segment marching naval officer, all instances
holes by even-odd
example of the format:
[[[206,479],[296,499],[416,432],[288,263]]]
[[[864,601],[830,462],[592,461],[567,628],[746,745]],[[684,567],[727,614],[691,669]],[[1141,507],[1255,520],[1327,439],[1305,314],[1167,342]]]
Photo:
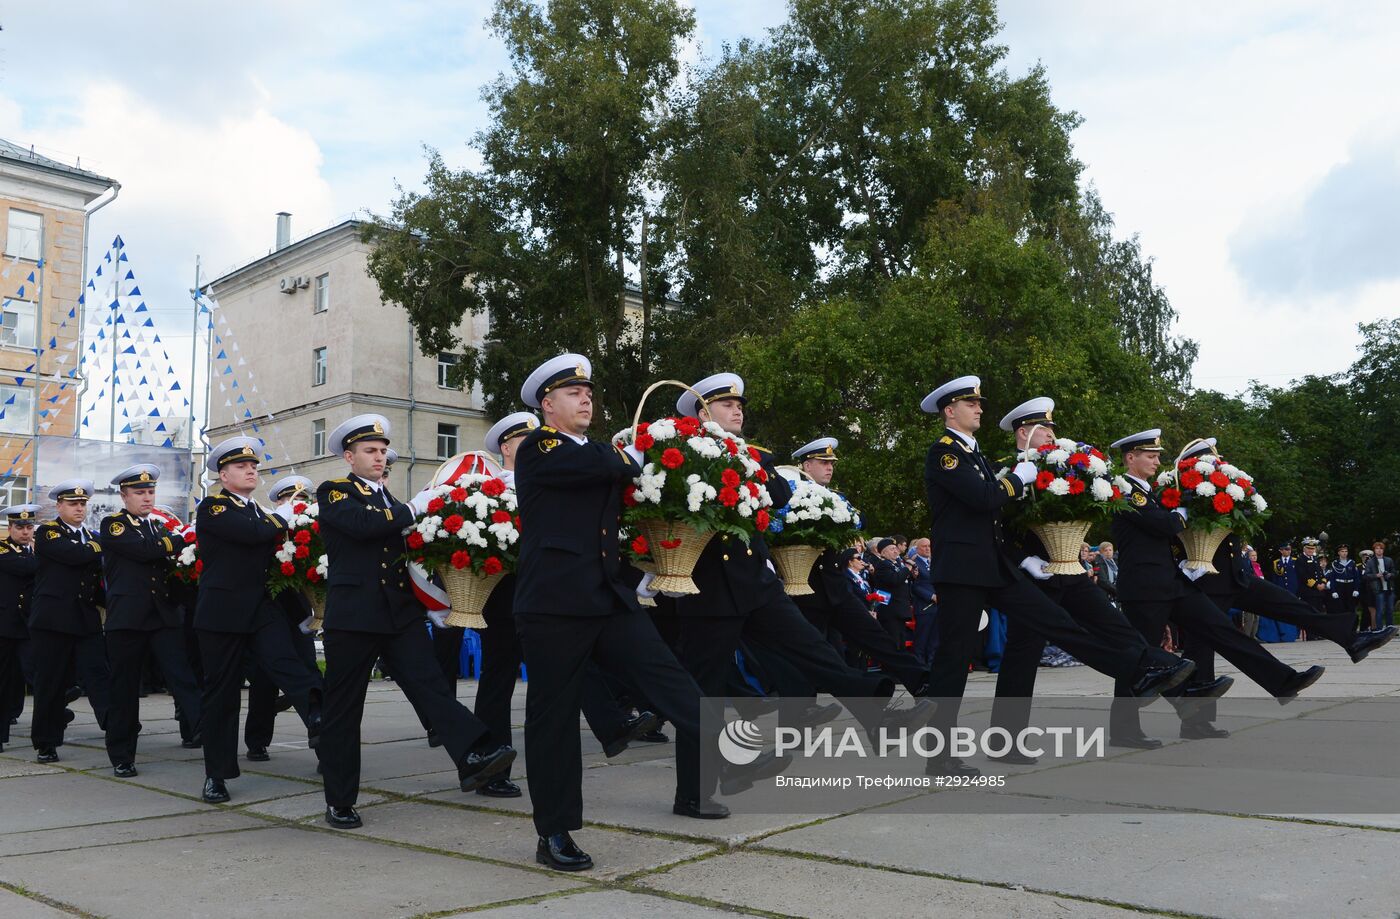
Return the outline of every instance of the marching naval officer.
[[[0,751],[8,741],[12,709],[15,716],[22,710],[25,686],[20,660],[20,645],[29,638],[26,624],[38,562],[33,550],[33,534],[40,506],[35,504],[20,504],[3,510],[8,522],[8,535],[0,545]]]
[[[276,603],[267,592],[268,569],[275,563],[274,551],[287,530],[282,517],[265,511],[251,498],[258,485],[258,465],[263,442],[253,437],[235,436],[212,448],[205,466],[220,478],[221,491],[202,500],[197,511],[196,524],[203,567],[194,621],[205,675],[202,703],[205,771],[204,800],[215,804],[230,800],[225,781],[241,774],[237,760],[238,720],[246,656],[263,669],[292,700],[308,729],[313,746],[320,726],[319,681],[310,674],[293,649]]]
[[[170,533],[151,517],[160,470],[154,464],[138,464],[122,471],[110,481],[119,488],[124,510],[103,518],[99,527],[106,588],[106,648],[111,671],[112,700],[107,722],[106,745],[115,776],[126,778],[138,774],[134,765],[139,729],[139,703],[141,680],[148,653],[155,657],[180,714],[186,737],[197,738],[200,720],[200,694],[185,651],[181,606],[171,595],[169,576],[173,560],[185,545],[182,537]]]
[[[330,448],[342,454],[350,469],[348,476],[322,483],[317,492],[320,528],[329,559],[324,636],[326,668],[325,734],[319,749],[323,769],[327,824],[342,829],[363,825],[355,808],[360,780],[360,732],[367,686],[374,662],[382,656],[413,707],[425,715],[458,768],[460,788],[472,792],[509,768],[517,753],[510,746],[493,742],[486,725],[457,701],[435,660],[425,621],[426,613],[410,588],[403,531],[413,524],[416,510],[425,511],[429,498],[421,493],[410,506],[395,499],[382,482],[391,426],[382,415],[368,414],[353,417],[336,428],[330,436]]]

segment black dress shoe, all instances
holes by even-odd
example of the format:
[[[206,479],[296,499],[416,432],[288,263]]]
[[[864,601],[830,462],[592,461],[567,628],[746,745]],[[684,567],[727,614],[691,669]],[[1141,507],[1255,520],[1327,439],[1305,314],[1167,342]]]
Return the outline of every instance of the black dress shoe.
[[[59,761],[59,755],[54,747],[45,747],[41,748],[36,748],[36,762],[43,764],[51,763]]]
[[[878,726],[886,729],[888,733],[896,733],[900,728],[911,729],[921,728],[927,724],[935,712],[937,705],[932,699],[920,698],[915,701],[913,705],[905,707],[887,705],[881,715]],[[871,731],[872,740],[875,732]]]
[[[64,701],[65,705],[73,702],[82,697],[83,693],[82,689],[77,686],[72,686],[65,691],[64,696]]]
[[[721,772],[720,785],[721,794],[728,796],[739,794],[751,788],[758,781],[778,775],[792,764],[794,758],[786,756],[780,757],[770,750],[762,752],[753,762],[742,766],[726,765]]]
[[[931,776],[964,777],[973,778],[981,775],[981,770],[965,763],[958,757],[940,757],[929,760],[925,770],[926,774]]]
[[[206,777],[202,793],[203,800],[209,803],[225,803],[229,801],[230,797],[224,780],[211,777]]]
[[[594,861],[574,843],[569,834],[565,832],[548,836],[539,837],[536,855],[537,863],[562,871],[579,871],[591,869]]]
[[[260,762],[265,762],[270,761],[270,756],[266,747],[258,746],[260,747],[251,747],[247,750],[246,757],[249,761]]]
[[[469,752],[458,768],[460,789],[464,792],[471,792],[482,786],[493,777],[509,769],[516,757],[516,751],[511,747],[506,745],[488,753]]]
[[[1110,746],[1138,749],[1156,749],[1162,746],[1161,740],[1143,735],[1124,735],[1114,736],[1110,735],[1109,742]]]
[[[191,737],[182,739],[181,743],[181,747],[187,749],[197,749],[202,747],[202,734],[196,734]]]
[[[280,713],[285,712],[293,707],[293,703],[290,697],[285,694],[279,694],[274,703],[274,713]]]
[[[643,734],[657,729],[661,723],[660,717],[649,711],[642,711],[625,722],[622,732],[615,738],[604,744],[603,749],[606,757],[611,758],[617,756],[627,748],[631,742],[635,740]]]
[[[669,743],[671,738],[658,728],[640,735],[636,739],[641,742],[652,743]]]
[[[498,777],[475,789],[477,794],[489,797],[500,798],[517,798],[522,796],[522,789],[508,777]]]
[[[988,758],[995,762],[1002,764],[1017,765],[1033,765],[1038,763],[1038,757],[1027,755],[1015,749],[1011,749],[1006,753],[1000,756],[989,756]]]
[[[1218,739],[1230,736],[1230,732],[1226,729],[1216,727],[1208,721],[1183,721],[1180,727],[1179,736],[1183,739],[1191,740],[1202,739]]]
[[[328,806],[325,813],[325,822],[336,829],[349,829],[358,828],[363,825],[361,817],[353,807],[347,807],[343,808]]]
[[[1228,676],[1220,676],[1211,681],[1196,683],[1188,683],[1183,690],[1182,697],[1195,699],[1218,698],[1222,696],[1231,689],[1235,682],[1233,678]]]
[[[1315,665],[1304,671],[1296,672],[1288,679],[1279,695],[1280,702],[1284,702],[1294,697],[1300,692],[1317,682],[1325,671],[1325,666]]]
[[[429,729],[427,732],[427,741],[430,748],[434,748],[442,746],[443,742],[440,735],[435,730]]]
[[[805,707],[795,718],[795,725],[801,727],[816,727],[829,722],[840,716],[843,710],[843,706],[835,702],[826,704],[811,704]]]
[[[120,763],[113,766],[113,776],[120,778],[131,778],[139,774],[133,763]]]
[[[1348,652],[1353,663],[1358,663],[1369,655],[1373,651],[1384,645],[1394,638],[1400,628],[1394,625],[1383,628],[1358,632],[1356,636],[1348,647]]]
[[[673,804],[673,814],[699,819],[723,819],[730,815],[729,809],[724,805],[709,799],[701,799],[699,800],[676,800]]]
[[[1131,694],[1139,698],[1154,697],[1185,682],[1195,672],[1196,664],[1188,659],[1184,659],[1170,667],[1147,669],[1132,686]]]

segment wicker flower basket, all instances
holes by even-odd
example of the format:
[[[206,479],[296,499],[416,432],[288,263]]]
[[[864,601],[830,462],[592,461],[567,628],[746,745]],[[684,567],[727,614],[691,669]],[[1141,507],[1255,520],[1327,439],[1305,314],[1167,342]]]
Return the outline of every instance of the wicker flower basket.
[[[312,618],[309,627],[313,632],[322,630],[324,627],[325,599],[324,595],[310,588],[303,588],[302,592],[312,611]]]
[[[503,578],[504,573],[486,576],[477,575],[468,569],[456,569],[448,567],[439,571],[450,603],[451,609],[445,620],[448,626],[478,629],[483,629],[487,626],[482,612],[491,593]]]
[[[1080,552],[1091,523],[1087,521],[1058,521],[1038,524],[1030,527],[1031,531],[1040,539],[1050,557],[1048,570],[1051,575],[1075,575],[1084,574],[1085,570],[1080,561]]]
[[[815,594],[809,584],[809,579],[813,566],[823,552],[820,547],[804,545],[789,545],[778,547],[770,547],[769,550],[778,574],[782,580],[785,593],[790,596],[801,596]]]
[[[658,519],[638,521],[638,528],[647,540],[656,570],[656,577],[650,586],[659,592],[686,594],[699,594],[699,589],[691,578],[695,565],[714,534],[713,532],[701,532],[683,522]],[[668,549],[664,543],[677,543]]]
[[[1179,536],[1187,554],[1186,568],[1190,570],[1202,569],[1208,574],[1220,573],[1213,563],[1213,558],[1221,543],[1230,535],[1229,528],[1198,529],[1189,525]]]
[[[656,569],[654,563],[647,561],[637,561],[632,564],[644,574],[656,575]],[[637,598],[639,605],[643,607],[656,607],[657,605],[654,598],[642,596],[639,594]]]

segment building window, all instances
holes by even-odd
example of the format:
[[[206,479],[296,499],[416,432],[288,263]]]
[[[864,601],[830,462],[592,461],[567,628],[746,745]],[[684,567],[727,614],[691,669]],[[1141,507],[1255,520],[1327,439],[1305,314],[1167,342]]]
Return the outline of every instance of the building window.
[[[313,350],[313,386],[317,386],[325,384],[327,380],[327,347],[321,347]]]
[[[463,355],[447,352],[440,352],[438,356],[438,387],[445,389],[455,389],[460,387],[451,385],[449,381],[452,370],[459,365],[462,360]]]
[[[30,434],[33,430],[33,390],[19,386],[7,385],[0,385],[0,432],[15,434]]]
[[[28,477],[23,475],[16,475],[0,481],[0,499],[8,507],[29,502],[27,500],[29,482]]]
[[[329,292],[329,273],[320,275],[315,278],[314,293],[314,305],[313,312],[318,313],[326,312],[328,308]]]
[[[439,459],[447,459],[457,454],[459,437],[459,425],[440,423],[437,426],[437,450]]]
[[[312,422],[312,453],[313,457],[321,457],[327,453],[326,430],[324,419],[314,419]]]
[[[3,318],[0,324],[0,344],[28,348],[34,347],[36,321],[35,304],[24,300],[6,299],[3,302]]]
[[[40,258],[42,242],[42,215],[10,208],[9,213],[5,252],[7,256],[36,261]]]

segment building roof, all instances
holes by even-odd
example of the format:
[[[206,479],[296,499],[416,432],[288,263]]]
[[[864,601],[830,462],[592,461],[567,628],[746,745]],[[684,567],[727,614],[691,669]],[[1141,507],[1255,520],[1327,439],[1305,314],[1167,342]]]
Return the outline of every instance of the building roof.
[[[281,249],[275,249],[262,256],[242,265],[203,285],[201,291],[208,294],[229,283],[237,277],[275,260],[293,256],[348,229],[358,232],[364,221],[356,219],[347,219],[301,239],[292,241]]]
[[[0,137],[0,160],[15,162],[60,174],[104,184],[109,187],[117,184],[114,180],[90,171],[55,160],[37,153],[32,148],[26,149]]]

